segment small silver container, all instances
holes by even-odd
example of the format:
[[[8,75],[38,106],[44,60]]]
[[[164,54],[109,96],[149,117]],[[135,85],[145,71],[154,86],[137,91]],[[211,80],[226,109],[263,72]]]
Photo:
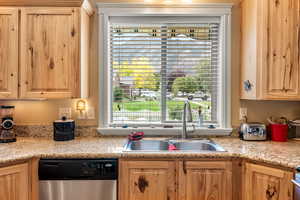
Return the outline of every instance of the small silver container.
[[[263,141],[267,140],[267,134],[266,125],[262,123],[242,123],[240,129],[240,137],[242,140],[251,141]]]
[[[289,125],[289,129],[288,138],[291,139],[293,138],[300,139],[300,120],[293,120],[295,121],[290,121]]]

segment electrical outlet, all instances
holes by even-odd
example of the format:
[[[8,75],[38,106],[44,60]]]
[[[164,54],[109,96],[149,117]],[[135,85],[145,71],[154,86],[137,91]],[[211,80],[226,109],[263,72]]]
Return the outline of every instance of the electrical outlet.
[[[72,109],[70,108],[59,108],[59,119],[63,119],[61,118],[66,117],[67,119],[71,119],[72,117]]]
[[[87,110],[86,116],[88,117],[86,118],[92,120],[95,119],[95,111],[94,107],[89,107]]]
[[[247,108],[240,108],[240,119],[241,121],[246,119],[247,117]]]

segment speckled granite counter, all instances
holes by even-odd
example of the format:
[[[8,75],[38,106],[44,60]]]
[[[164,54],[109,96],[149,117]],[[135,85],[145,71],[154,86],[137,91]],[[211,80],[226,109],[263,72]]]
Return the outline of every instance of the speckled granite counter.
[[[286,143],[266,142],[249,142],[241,141],[237,138],[213,138],[214,141],[224,147],[228,152],[211,153],[189,152],[144,152],[142,153],[122,152],[126,139],[117,137],[106,138],[90,137],[76,138],[75,140],[66,142],[55,142],[51,139],[39,138],[32,138],[20,137],[16,143],[4,144],[0,144],[0,163],[2,164],[27,159],[34,157],[51,158],[97,158],[101,157],[132,158],[224,158],[228,157],[245,158],[285,167],[294,168],[300,165],[300,142],[292,141]]]

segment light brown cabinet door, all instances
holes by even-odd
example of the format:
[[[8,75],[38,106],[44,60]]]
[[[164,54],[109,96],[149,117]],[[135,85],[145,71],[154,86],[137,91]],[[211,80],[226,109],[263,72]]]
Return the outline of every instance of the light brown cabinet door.
[[[293,173],[278,169],[271,168],[263,166],[252,164],[246,163],[245,170],[245,177],[244,200],[293,200],[293,186],[290,179],[293,179]]]
[[[79,96],[79,59],[79,8],[45,8],[33,7],[31,8],[25,8],[21,9],[21,60],[20,64],[21,88],[20,93],[21,98],[70,98]]]
[[[3,200],[29,200],[29,191],[28,168],[28,164],[22,164],[14,166],[1,168],[0,169],[0,199]]]
[[[18,97],[18,9],[14,8],[0,8],[0,99],[10,99]]]
[[[299,58],[300,39],[299,37],[300,29],[299,25],[300,21],[299,14],[299,0],[268,0],[268,5],[265,5],[266,7],[265,15],[267,23],[266,31],[267,37],[267,41],[262,41],[265,45],[267,50],[266,59],[263,59],[263,65],[267,67],[264,72],[265,76],[264,81],[266,81],[264,93],[267,99],[300,99],[300,90],[299,85],[300,81]]]
[[[171,161],[120,161],[120,167],[119,190],[119,200],[175,200],[176,197],[175,192],[175,162]]]
[[[222,161],[180,161],[179,164],[179,186],[178,199],[183,200],[232,200],[232,162]]]

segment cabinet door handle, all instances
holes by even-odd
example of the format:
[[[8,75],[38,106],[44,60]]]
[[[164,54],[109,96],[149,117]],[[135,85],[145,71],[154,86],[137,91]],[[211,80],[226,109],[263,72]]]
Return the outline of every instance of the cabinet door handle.
[[[186,161],[183,161],[183,170],[184,174],[187,174],[186,163]]]
[[[144,193],[146,189],[149,185],[149,183],[146,178],[145,176],[140,176],[138,179],[138,183],[135,183],[135,185],[140,189],[138,190],[142,193]]]
[[[268,189],[266,191],[266,198],[269,200],[270,200],[276,195],[277,191],[275,187],[275,186],[268,185]]]
[[[243,82],[244,88],[245,91],[248,92],[252,90],[253,86],[250,81],[251,80],[247,80]]]

